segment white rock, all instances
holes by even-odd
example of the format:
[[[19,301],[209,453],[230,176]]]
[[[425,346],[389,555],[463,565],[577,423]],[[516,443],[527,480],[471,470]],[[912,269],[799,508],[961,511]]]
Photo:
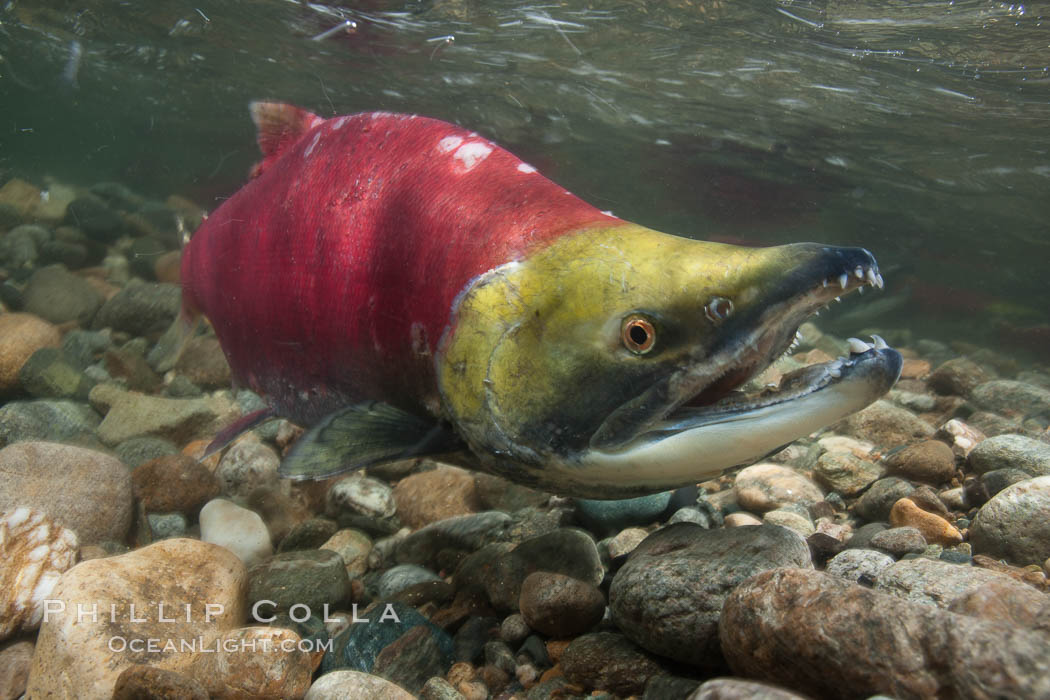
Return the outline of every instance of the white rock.
[[[304,700],[344,700],[348,698],[381,698],[385,700],[414,700],[415,696],[393,683],[377,676],[350,670],[337,670],[323,675],[312,685]]]
[[[818,440],[818,443],[825,452],[848,452],[853,454],[858,457],[863,457],[869,455],[874,448],[873,444],[869,442],[845,436],[837,435],[829,435]]]
[[[396,511],[396,504],[392,489],[385,483],[376,479],[359,475],[351,475],[341,479],[333,484],[328,491],[328,510],[334,514],[345,512],[380,518],[392,516]]]
[[[237,555],[246,567],[251,567],[273,554],[271,538],[266,525],[260,516],[253,511],[242,507],[226,499],[217,498],[208,502],[201,510],[199,518],[202,540],[225,547]]]
[[[41,512],[25,506],[0,514],[0,641],[21,631],[37,630],[41,620],[44,602],[50,595],[61,574],[71,568],[76,561],[79,546],[76,533],[55,523]]]
[[[106,700],[111,698],[117,678],[125,668],[139,662],[183,673],[195,655],[186,649],[211,646],[218,637],[246,619],[245,568],[233,553],[221,547],[191,539],[168,539],[122,555],[81,562],[60,578],[45,609],[26,691],[28,698],[69,698]]]

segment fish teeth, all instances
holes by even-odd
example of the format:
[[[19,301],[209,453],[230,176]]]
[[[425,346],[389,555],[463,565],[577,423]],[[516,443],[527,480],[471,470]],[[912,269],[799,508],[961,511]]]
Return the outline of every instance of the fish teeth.
[[[857,338],[852,337],[847,340],[851,354],[855,355],[857,354],[861,354],[870,350],[872,346],[865,342]]]
[[[880,273],[879,275],[877,272],[876,277],[877,287],[881,290],[884,286],[884,282],[883,278]]]
[[[835,299],[836,302],[840,302],[841,304],[841,298],[840,296],[836,296]]]
[[[822,286],[825,288],[827,288],[828,284],[828,279],[826,278],[825,277],[822,281]]]
[[[883,338],[877,335],[872,335],[873,343],[874,348],[878,350],[887,349],[890,347]]]
[[[837,379],[841,377],[841,367],[837,365],[833,365],[828,367],[827,371],[830,376]]]
[[[866,278],[868,282],[874,287],[880,286],[877,282],[877,275],[873,268],[868,268],[866,274]]]
[[[855,278],[863,280],[865,277],[864,270],[862,266],[857,266],[854,271]]]
[[[839,276],[838,280],[841,288],[845,289],[848,283],[848,273],[843,273]]]

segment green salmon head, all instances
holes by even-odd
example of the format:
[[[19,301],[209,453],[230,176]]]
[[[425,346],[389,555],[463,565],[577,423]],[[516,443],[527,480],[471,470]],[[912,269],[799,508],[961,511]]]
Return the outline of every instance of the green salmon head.
[[[866,250],[805,243],[769,248],[750,248],[686,239],[627,224],[569,234],[525,259],[498,267],[475,280],[461,295],[437,357],[440,388],[446,414],[487,468],[556,492],[595,498],[619,498],[673,488],[710,478],[725,469],[754,461],[867,405],[886,392],[900,374],[901,356],[878,341],[874,348],[855,340],[851,357],[808,367],[783,381],[779,391],[750,396],[734,391],[791,348],[799,325],[835,297],[865,285],[882,286],[875,259]]]

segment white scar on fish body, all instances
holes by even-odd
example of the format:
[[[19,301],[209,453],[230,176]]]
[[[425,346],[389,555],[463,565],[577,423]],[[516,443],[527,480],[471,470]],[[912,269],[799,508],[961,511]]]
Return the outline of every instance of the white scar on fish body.
[[[464,140],[458,136],[449,136],[439,140],[437,147],[440,152],[445,153],[452,151],[461,145]]]
[[[349,117],[344,116],[339,118],[334,121],[331,127],[333,131],[337,130],[344,126]]]
[[[460,163],[464,171],[469,171],[486,158],[493,150],[490,145],[480,142],[467,142],[458,148],[454,155],[454,159]]]
[[[536,168],[526,163],[522,162],[516,167],[519,172],[527,174],[536,172]]]
[[[321,137],[321,133],[317,132],[309,146],[306,149],[304,153],[304,159],[309,158],[313,150],[317,145]]]

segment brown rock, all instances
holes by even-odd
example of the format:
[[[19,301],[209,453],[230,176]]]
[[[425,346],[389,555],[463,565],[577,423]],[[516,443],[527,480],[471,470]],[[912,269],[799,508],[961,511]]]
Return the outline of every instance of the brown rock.
[[[180,512],[191,518],[195,518],[203,505],[219,495],[220,485],[214,474],[196,460],[181,454],[163,456],[142,464],[132,471],[133,492],[148,513]]]
[[[919,379],[928,375],[931,369],[930,363],[925,360],[910,358],[905,358],[902,364],[901,379]]]
[[[1044,634],[954,614],[931,606],[901,600],[819,572],[796,569],[779,569],[759,574],[738,586],[726,601],[720,626],[721,646],[735,674],[776,683],[819,698],[864,697],[877,693],[901,699],[928,698],[1050,697],[1050,642]]]
[[[163,382],[161,376],[156,373],[142,355],[118,348],[111,348],[105,352],[104,359],[106,370],[112,377],[125,379],[128,389],[149,393],[158,389]]]
[[[125,669],[116,680],[112,700],[209,700],[208,693],[202,685],[189,676],[173,671],[142,664],[136,664]]]
[[[950,446],[937,440],[926,440],[907,447],[895,453],[885,460],[891,473],[921,482],[937,485],[949,482],[956,473],[955,456]]]
[[[1050,592],[1050,584],[1045,573],[1026,568],[1016,567],[989,556],[976,553],[973,557],[973,566],[1004,574],[1014,579],[1025,583],[1045,592]]]
[[[953,612],[982,618],[991,622],[1000,622],[1016,627],[1025,627],[1050,632],[1050,597],[1032,587],[1016,584],[1008,578],[1007,581],[992,580],[954,600],[948,608]]]
[[[526,577],[522,585],[519,607],[526,623],[532,628],[550,637],[572,637],[587,631],[600,622],[605,610],[605,600],[600,590],[593,584],[556,573],[537,571]]]
[[[648,679],[664,671],[657,661],[620,634],[608,632],[598,632],[581,636],[572,641],[561,656],[559,663],[567,679],[586,688],[599,689],[619,695],[626,696],[643,694]]]
[[[228,387],[231,382],[231,371],[218,340],[213,336],[202,336],[190,340],[186,345],[175,366],[176,371],[182,374],[195,384],[205,389]]]
[[[71,568],[76,561],[78,546],[76,534],[56,524],[43,513],[23,506],[0,514],[0,641],[22,631],[31,631],[38,628],[44,608],[44,602],[50,595],[61,574]]]
[[[145,663],[156,667],[184,672],[196,655],[179,650],[186,644],[214,645],[217,638],[245,618],[245,570],[239,559],[225,548],[189,539],[168,539],[125,554],[83,562],[64,574],[52,593],[53,603],[42,622],[27,689],[28,697],[111,698],[118,676],[129,666]],[[152,652],[147,645],[149,639],[158,639]],[[97,610],[97,618],[90,617],[91,610]]]
[[[0,394],[12,391],[18,386],[20,370],[31,355],[41,348],[59,346],[61,339],[60,333],[56,327],[40,318],[31,314],[21,313],[2,313],[0,317]]]
[[[309,688],[313,667],[311,655],[300,649],[301,638],[291,630],[279,627],[245,627],[228,631],[212,645],[212,650],[195,654],[184,672],[202,684],[212,700],[283,700],[303,697]]]
[[[894,405],[884,400],[880,400],[861,411],[848,417],[834,428],[839,432],[865,439],[886,447],[906,444],[932,436],[934,428],[906,409]]]
[[[123,541],[131,524],[132,510],[132,495],[131,478],[126,466],[113,456],[80,447],[43,442],[19,442],[0,450],[0,511],[26,506],[42,511],[58,523],[76,533],[81,545],[97,543],[103,541]]]
[[[962,535],[956,528],[943,518],[935,514],[925,511],[908,498],[902,498],[895,503],[890,513],[890,524],[895,527],[913,527],[920,532],[928,543],[946,546],[952,546],[963,541]]]
[[[471,514],[480,511],[480,503],[477,494],[473,475],[462,469],[442,465],[436,469],[411,475],[401,480],[394,489],[394,498],[397,504],[397,512],[403,522],[415,530],[433,522],[456,516]]]
[[[938,367],[927,379],[927,384],[938,393],[947,395],[968,396],[975,387],[993,378],[988,372],[967,357],[950,359]]]
[[[17,700],[25,692],[34,650],[33,643],[26,641],[20,641],[3,648],[0,652],[0,700]]]

